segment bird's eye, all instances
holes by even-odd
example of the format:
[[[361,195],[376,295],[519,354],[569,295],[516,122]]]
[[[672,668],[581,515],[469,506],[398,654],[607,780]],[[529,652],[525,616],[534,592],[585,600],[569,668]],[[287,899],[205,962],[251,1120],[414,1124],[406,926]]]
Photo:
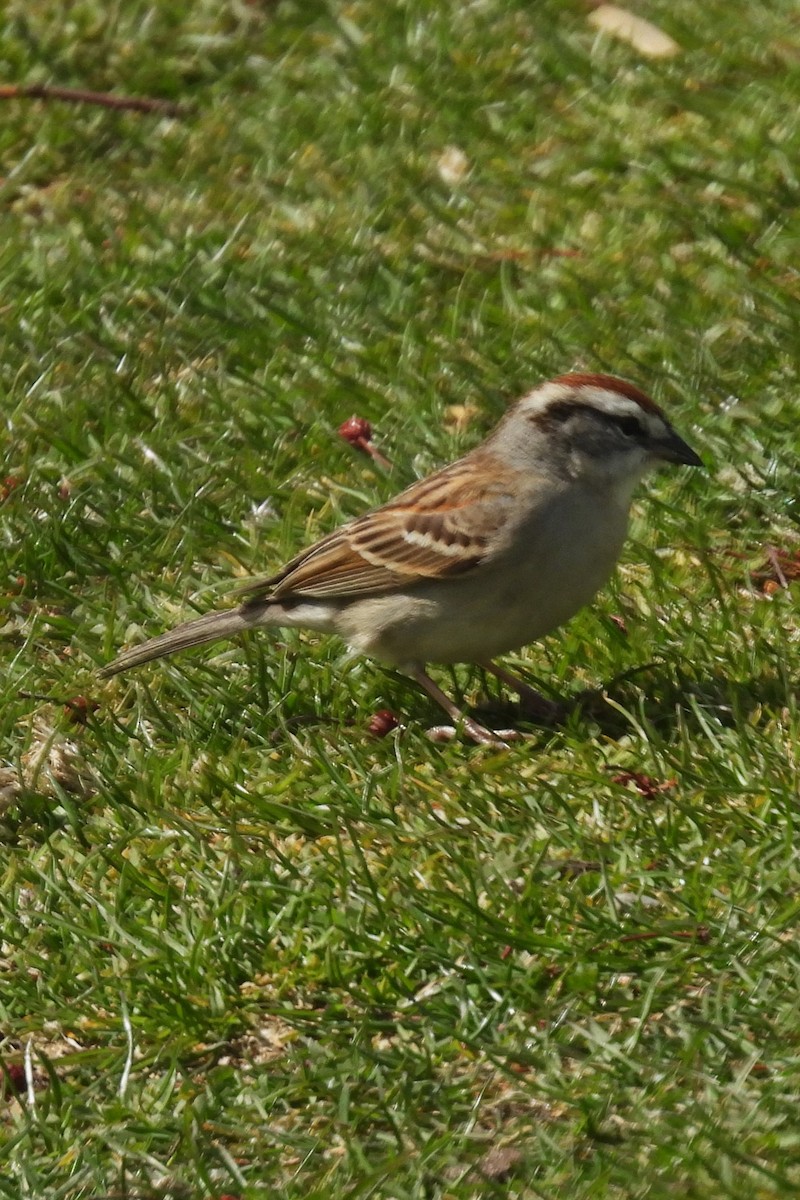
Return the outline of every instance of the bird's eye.
[[[624,418],[619,418],[617,422],[618,427],[625,437],[633,438],[641,435],[641,427],[639,421],[634,417],[628,417]]]

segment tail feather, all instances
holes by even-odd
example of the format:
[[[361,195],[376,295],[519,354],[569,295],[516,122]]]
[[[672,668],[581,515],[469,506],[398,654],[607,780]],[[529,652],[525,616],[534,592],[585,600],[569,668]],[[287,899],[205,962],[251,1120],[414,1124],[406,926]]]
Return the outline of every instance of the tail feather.
[[[100,678],[108,678],[142,664],[192,647],[227,638],[262,623],[267,605],[258,607],[239,608],[231,611],[213,612],[178,626],[174,629],[123,652],[99,671]]]

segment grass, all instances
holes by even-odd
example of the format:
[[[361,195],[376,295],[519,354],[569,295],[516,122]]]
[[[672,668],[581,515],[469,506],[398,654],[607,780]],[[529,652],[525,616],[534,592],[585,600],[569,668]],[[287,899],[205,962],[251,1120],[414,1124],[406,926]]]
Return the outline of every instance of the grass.
[[[650,3],[637,6],[680,41],[682,54],[659,64],[594,34],[581,3],[318,2],[7,3],[0,40],[2,78],[161,96],[193,106],[183,121],[28,101],[5,103],[2,128],[2,557],[3,759],[0,1031],[4,1082],[0,1196],[36,1200],[237,1198],[724,1197],[755,1199],[800,1193],[799,1078],[797,586],[763,591],[752,579],[770,547],[797,552],[799,73],[794,4]],[[708,462],[707,473],[665,472],[644,489],[622,567],[612,586],[562,633],[519,654],[517,666],[557,695],[602,688],[607,699],[504,753],[427,741],[431,705],[408,684],[322,638],[256,636],[100,686],[92,672],[117,646],[219,602],[241,575],[267,572],[304,543],[474,443],[515,395],[542,377],[576,367],[622,373],[654,393]],[[394,469],[384,475],[334,435],[354,411],[371,420]],[[454,679],[468,703],[504,702],[493,683],[466,667]],[[406,729],[381,741],[365,733],[370,714],[387,705],[402,713]],[[81,695],[100,705],[81,725],[63,702]]]

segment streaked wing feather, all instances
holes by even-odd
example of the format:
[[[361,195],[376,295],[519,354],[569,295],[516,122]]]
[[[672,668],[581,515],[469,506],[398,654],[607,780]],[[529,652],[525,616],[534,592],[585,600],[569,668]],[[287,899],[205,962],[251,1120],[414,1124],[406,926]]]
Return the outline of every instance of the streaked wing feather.
[[[277,600],[293,597],[341,598],[379,594],[405,586],[416,579],[446,579],[476,568],[485,557],[492,535],[504,522],[511,499],[508,471],[499,464],[483,462],[479,471],[468,458],[416,483],[387,504],[341,527],[290,561],[275,577],[252,584],[244,590],[254,595],[251,604],[266,597]]]
[[[375,593],[396,587],[400,577],[380,562],[371,563],[351,547],[348,535],[349,526],[344,526],[313,546],[287,566],[275,582],[270,595],[277,600],[292,595],[327,597]]]

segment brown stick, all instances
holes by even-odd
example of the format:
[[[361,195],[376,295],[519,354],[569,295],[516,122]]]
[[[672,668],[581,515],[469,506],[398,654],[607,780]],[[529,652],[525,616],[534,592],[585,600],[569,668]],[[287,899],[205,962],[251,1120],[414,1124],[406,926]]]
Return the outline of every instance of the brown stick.
[[[787,578],[782,568],[780,552],[774,546],[765,546],[768,559],[774,571],[776,579],[780,586],[786,589],[789,585]]]
[[[0,100],[21,98],[52,99],[77,103],[93,104],[112,109],[134,111],[179,117],[186,115],[188,111],[186,107],[168,100],[145,97],[134,97],[42,84],[30,84],[28,85],[0,85]]]
[[[605,949],[617,943],[629,943],[660,938],[673,938],[683,940],[695,940],[702,944],[706,944],[710,940],[711,934],[707,926],[700,925],[693,929],[665,930],[663,929],[637,932],[628,934],[599,943],[594,949],[596,950]]]

